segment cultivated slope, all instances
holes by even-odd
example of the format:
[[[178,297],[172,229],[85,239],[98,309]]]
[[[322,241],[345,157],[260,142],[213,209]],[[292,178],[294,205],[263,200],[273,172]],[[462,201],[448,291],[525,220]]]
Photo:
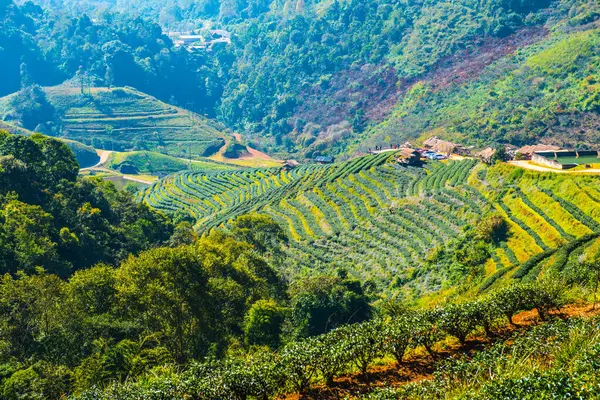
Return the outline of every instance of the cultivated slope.
[[[85,88],[85,96],[81,92],[81,88],[70,84],[64,84],[59,86],[43,88],[49,102],[55,109],[55,123],[60,126],[59,133],[61,137],[79,141],[99,149],[123,151],[131,149],[161,151],[170,155],[188,157],[191,150],[192,157],[207,156],[212,154],[225,144],[223,135],[211,121],[203,117],[162,102],[153,97],[130,88]],[[5,119],[16,118],[18,114],[12,104],[15,94],[0,99],[0,109]]]
[[[142,194],[143,200],[151,206],[169,212],[186,212],[198,221],[198,229],[204,231],[218,226],[243,213],[256,211],[270,215],[286,230],[290,238],[288,272],[299,273],[303,270],[331,270],[332,265],[342,267],[364,279],[371,279],[392,291],[404,290],[417,297],[425,291],[438,290],[466,275],[472,276],[471,285],[482,291],[505,280],[515,278],[533,279],[547,268],[563,268],[569,265],[569,255],[574,251],[583,251],[583,246],[593,242],[600,230],[600,185],[594,177],[576,176],[567,177],[530,172],[503,165],[488,167],[471,160],[432,164],[424,170],[398,166],[389,154],[368,156],[332,166],[304,166],[288,172],[276,169],[214,173],[210,174],[189,172],[178,173],[156,183]],[[479,241],[477,228],[492,216],[500,217],[505,221],[507,230],[488,242]]]

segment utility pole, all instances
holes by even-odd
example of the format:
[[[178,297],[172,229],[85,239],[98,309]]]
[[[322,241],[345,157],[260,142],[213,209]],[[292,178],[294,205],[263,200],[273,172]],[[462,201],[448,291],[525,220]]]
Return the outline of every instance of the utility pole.
[[[194,120],[195,122],[195,117],[194,108],[195,102],[193,100],[188,102],[187,101],[186,105],[191,112],[190,116],[193,122]]]

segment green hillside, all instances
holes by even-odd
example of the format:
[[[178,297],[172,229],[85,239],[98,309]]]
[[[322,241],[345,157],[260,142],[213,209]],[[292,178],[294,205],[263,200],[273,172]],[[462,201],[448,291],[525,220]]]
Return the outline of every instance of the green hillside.
[[[306,400],[423,400],[600,400],[600,168],[591,152],[575,152],[579,166],[569,170],[543,168],[538,157],[513,152],[515,145],[553,144],[573,150],[600,148],[600,0],[591,0],[71,0],[0,0],[0,400]],[[402,143],[425,147],[433,136],[464,145],[474,154],[419,157]],[[480,148],[490,157],[473,158]]]
[[[65,139],[61,139],[74,153],[78,163],[82,169],[84,168],[92,166],[98,163],[100,159],[95,149],[82,143],[76,141]],[[23,135],[32,135],[34,132],[28,130],[13,124],[8,123],[4,121],[0,121],[0,131],[5,131],[9,133]]]
[[[90,146],[84,144],[76,141],[65,139],[61,139],[74,153],[80,168],[86,168],[94,166],[100,162],[100,157],[97,153],[95,149]]]
[[[137,173],[148,174],[167,174],[190,169],[211,172],[216,171],[235,170],[241,168],[232,164],[228,164],[207,159],[194,159],[191,163],[187,160],[149,151],[132,151],[134,152],[116,153],[111,153],[107,161],[106,166],[111,169],[120,170],[125,166],[134,167]]]
[[[489,1],[467,0],[426,0],[416,3],[392,0],[350,1],[285,1],[259,0],[251,2],[209,1],[198,4],[130,1],[106,6],[108,11],[102,14],[94,2],[81,6],[77,1],[54,1],[46,19],[33,9],[8,4],[6,27],[0,38],[0,47],[5,48],[7,78],[0,86],[2,95],[32,85],[53,86],[75,77],[93,77],[98,86],[133,87],[162,100],[201,112],[243,134],[251,147],[283,156],[293,153],[295,158],[313,158],[316,152],[349,154],[377,145],[402,142],[434,131],[464,143],[484,146],[496,142],[518,145],[541,141],[584,147],[597,146],[598,23],[600,8],[596,0],[525,0]],[[192,30],[202,38],[200,47],[177,42],[178,33],[169,38],[168,32],[188,33]],[[67,121],[76,136],[86,129],[99,133],[106,125],[78,124],[76,114]],[[145,117],[139,122],[146,138],[156,130]],[[171,155],[182,153],[165,137],[163,145]],[[26,127],[33,130],[39,121],[25,112]],[[157,128],[182,125],[167,119],[164,124],[157,120]],[[28,90],[22,101],[36,97],[36,90]],[[39,114],[52,113],[48,108],[39,107]],[[149,18],[140,24],[132,15]],[[113,129],[124,129],[118,119]],[[122,143],[124,149],[139,145]],[[109,10],[123,12],[116,17]]]
[[[288,249],[288,273],[297,274],[323,272],[339,267],[364,280],[370,279],[389,291],[404,291],[417,298],[427,292],[448,288],[469,276],[463,283],[465,289],[480,287],[482,291],[496,283],[518,278],[534,279],[546,268],[564,268],[570,261],[569,255],[575,251],[579,254],[588,244],[593,244],[600,229],[598,206],[600,189],[595,178],[582,176],[561,176],[523,171],[514,167],[499,165],[491,168],[473,161],[434,163],[423,170],[400,167],[389,153],[375,156],[367,156],[333,166],[308,165],[287,172],[276,169],[205,174],[189,172],[178,173],[156,183],[144,191],[141,198],[149,205],[171,213],[187,213],[196,220],[198,229],[204,231],[220,226],[241,214],[253,211],[269,215],[284,228],[291,240]],[[496,220],[506,224],[506,232],[494,237],[480,229]]]
[[[596,23],[555,32],[538,42],[520,49],[483,68],[479,76],[457,84],[443,84],[436,75],[413,85],[400,100],[389,117],[365,133],[354,148],[372,147],[377,143],[393,143],[433,131],[436,135],[482,146],[491,142],[503,142],[521,145],[544,141],[569,148],[578,147],[594,148],[599,144],[598,125],[600,109],[600,31]]]
[[[159,151],[169,155],[189,157],[189,151],[193,158],[211,155],[224,145],[225,141],[214,123],[205,118],[159,101],[152,97],[130,88],[85,88],[85,95],[81,93],[81,88],[68,83],[60,86],[43,88],[48,103],[54,111],[54,121],[40,121],[41,130],[51,131],[54,125],[54,133],[60,137],[78,141],[100,149],[121,151],[128,150],[144,150]],[[7,120],[19,120],[22,113],[21,108],[28,106],[19,102],[19,93],[0,99],[0,114]]]

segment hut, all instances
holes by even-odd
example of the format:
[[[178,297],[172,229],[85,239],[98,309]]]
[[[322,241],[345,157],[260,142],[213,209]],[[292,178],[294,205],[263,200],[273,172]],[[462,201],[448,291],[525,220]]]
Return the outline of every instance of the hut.
[[[437,138],[439,137],[434,136],[426,140],[423,144],[425,148],[435,152],[449,155],[453,153],[461,155],[466,155],[470,154],[470,150],[463,146],[447,141]]]
[[[334,158],[330,156],[317,156],[316,158],[315,156],[315,161],[320,164],[330,164],[334,162]]]
[[[284,162],[283,168],[284,170],[289,171],[301,165],[298,161],[291,159]]]
[[[481,160],[483,162],[487,164],[490,164],[494,155],[496,154],[496,150],[490,147],[488,147],[483,150],[475,154],[475,156]]]
[[[400,150],[398,155],[396,159],[400,164],[408,166],[421,166],[421,157],[420,153],[415,150],[411,148],[404,147],[400,149]]]
[[[516,158],[523,158],[529,160],[531,159],[533,154],[537,152],[555,151],[560,150],[560,147],[552,145],[538,144],[536,145],[532,145],[526,146],[519,148],[516,152]]]

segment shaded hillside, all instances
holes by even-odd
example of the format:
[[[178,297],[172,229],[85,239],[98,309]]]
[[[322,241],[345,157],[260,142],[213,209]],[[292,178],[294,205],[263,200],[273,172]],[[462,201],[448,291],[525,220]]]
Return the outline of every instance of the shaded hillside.
[[[80,87],[70,84],[65,84],[60,86],[43,88],[47,103],[53,110],[54,120],[40,121],[36,129],[47,131],[61,137],[78,141],[100,149],[121,151],[126,150],[147,150],[158,151],[175,156],[189,157],[190,150],[193,158],[210,155],[224,145],[225,141],[214,123],[205,118],[159,101],[152,97],[130,88],[85,88],[83,95]],[[0,109],[4,118],[8,120],[22,120],[22,116],[28,104],[19,102],[19,93],[0,99]]]
[[[74,153],[80,168],[88,168],[98,164],[101,160],[95,149],[90,146],[81,143],[76,141],[65,139],[61,139]]]
[[[81,168],[84,168],[92,166],[99,162],[100,159],[94,148],[72,140],[64,139],[59,139],[63,142],[72,150]],[[4,121],[0,121],[0,131],[5,131],[12,134],[27,135],[32,135],[34,132],[28,130]]]
[[[459,1],[431,0],[416,3],[389,0],[357,1],[284,1],[259,0],[251,2],[212,1],[195,4],[146,2],[142,5],[134,1],[105,6],[122,11],[135,4],[136,9],[117,16],[103,11],[104,3],[89,3],[87,10],[98,15],[94,18],[82,14],[79,5],[67,0],[52,3],[52,13],[30,5],[17,7],[9,3],[0,12],[7,14],[5,36],[0,35],[0,46],[5,49],[6,86],[0,93],[7,93],[31,82],[50,87],[77,75],[98,77],[99,85],[128,86],[217,118],[231,129],[244,133],[251,147],[274,153],[298,153],[298,157],[313,158],[315,152],[349,153],[378,144],[395,143],[437,130],[463,142],[481,145],[496,141],[518,144],[543,140],[563,142],[572,134],[581,146],[595,144],[598,121],[596,92],[598,68],[593,41],[574,37],[580,32],[593,30],[600,15],[599,3],[593,0]],[[200,36],[211,36],[210,29],[225,32],[229,40],[207,50],[175,46],[165,32],[176,25],[185,30],[198,27]],[[543,51],[564,42],[572,61],[548,67],[526,59],[531,56],[553,57]],[[139,13],[155,21],[130,19]],[[33,130],[38,123],[28,121],[24,126]],[[569,40],[589,42],[580,46]],[[53,111],[40,108],[37,114]],[[164,32],[155,23],[168,27]],[[70,12],[74,18],[62,18]]]
[[[33,274],[41,272],[38,268],[43,267],[45,271],[65,277],[80,269],[85,268],[100,262],[113,263],[120,261],[130,253],[136,253],[167,240],[173,229],[171,223],[162,215],[134,202],[130,194],[117,191],[112,185],[97,179],[83,180],[78,179],[79,166],[73,153],[65,143],[39,134],[29,136],[13,135],[0,131],[0,270],[2,274],[21,272]]]

